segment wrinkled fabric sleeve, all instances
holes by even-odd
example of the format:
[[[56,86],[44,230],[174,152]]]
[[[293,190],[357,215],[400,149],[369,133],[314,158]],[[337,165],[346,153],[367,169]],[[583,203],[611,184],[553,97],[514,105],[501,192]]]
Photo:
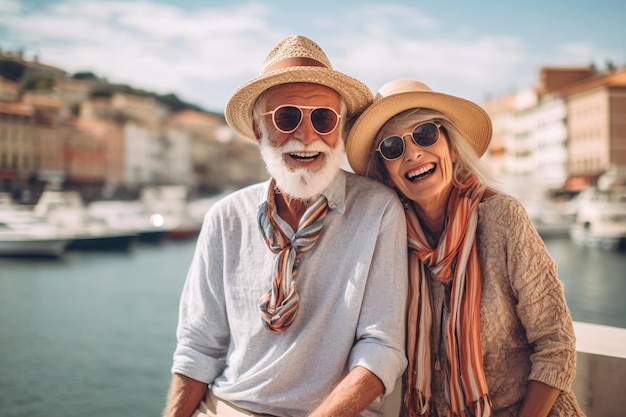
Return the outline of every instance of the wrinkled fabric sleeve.
[[[406,302],[408,289],[406,223],[402,205],[394,199],[388,208],[381,223],[375,250],[371,261],[363,305],[356,333],[356,342],[350,355],[350,369],[356,366],[361,366],[369,370],[379,377],[385,386],[385,394],[390,394],[393,390],[396,382],[406,367],[405,343]]]
[[[570,312],[566,303],[563,284],[558,278],[557,265],[549,255],[545,245],[533,226],[524,208],[515,200],[511,199],[509,204],[503,206],[508,212],[506,217],[512,220],[509,225],[511,229],[508,234],[507,266],[513,292],[517,300],[517,315],[525,329],[528,342],[534,346],[534,352],[531,356],[531,371],[529,379],[538,381],[561,390],[568,388],[574,380],[576,355],[575,346],[575,336]]]
[[[177,346],[175,350],[172,371],[209,384],[221,373],[225,366],[225,360],[229,338],[229,329],[224,302],[224,284],[221,271],[223,246],[220,236],[221,229],[219,219],[213,210],[210,210],[205,217],[184,285],[179,304],[179,319],[176,333],[177,339]]]

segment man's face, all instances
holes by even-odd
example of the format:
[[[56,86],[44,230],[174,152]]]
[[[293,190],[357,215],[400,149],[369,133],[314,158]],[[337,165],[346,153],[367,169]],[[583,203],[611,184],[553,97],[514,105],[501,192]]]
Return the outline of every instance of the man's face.
[[[262,123],[265,127],[260,129],[260,143],[261,153],[270,174],[276,181],[278,187],[292,197],[304,200],[314,199],[328,186],[339,169],[344,150],[341,123],[330,133],[322,134],[315,130],[311,120],[311,109],[304,108],[300,125],[291,133],[282,133],[273,123],[271,114],[264,115]],[[328,107],[340,113],[341,99],[338,93],[329,88],[314,84],[294,83],[275,87],[266,92],[266,104],[263,113],[270,112],[285,104],[310,107]]]

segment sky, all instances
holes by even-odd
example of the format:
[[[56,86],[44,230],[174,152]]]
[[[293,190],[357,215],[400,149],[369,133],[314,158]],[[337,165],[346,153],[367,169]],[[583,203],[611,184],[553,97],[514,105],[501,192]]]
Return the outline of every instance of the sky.
[[[363,81],[374,92],[385,83],[397,78],[413,78],[424,82],[434,90],[462,97],[482,104],[487,98],[534,87],[537,83],[539,71],[542,67],[595,65],[603,70],[608,62],[626,68],[626,3],[622,0],[531,0],[521,1],[499,0],[452,1],[353,0],[269,1],[247,0],[210,1],[160,0],[0,0],[0,49],[4,51],[22,51],[26,59],[38,58],[41,63],[61,68],[71,73],[89,71],[109,81],[163,94],[175,93],[180,99],[200,106],[210,111],[222,112],[231,93],[240,85],[259,74],[263,60],[281,39],[294,34],[305,35],[321,46],[335,69]]]

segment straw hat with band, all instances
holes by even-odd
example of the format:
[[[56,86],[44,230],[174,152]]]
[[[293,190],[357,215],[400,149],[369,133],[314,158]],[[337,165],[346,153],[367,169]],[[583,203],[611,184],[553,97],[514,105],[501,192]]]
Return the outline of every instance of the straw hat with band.
[[[461,132],[479,157],[483,155],[487,148],[492,134],[492,127],[489,115],[478,105],[470,101],[457,97],[432,91],[428,86],[418,81],[407,79],[399,79],[385,84],[376,94],[373,104],[363,112],[355,122],[349,134],[346,145],[346,149],[348,160],[353,170],[358,174],[365,175],[369,158],[373,149],[375,137],[386,122],[396,115],[410,109],[419,108],[435,110],[445,115]]]
[[[260,75],[239,87],[232,95],[226,104],[225,113],[226,120],[232,130],[244,137],[256,141],[252,125],[252,109],[257,99],[265,90],[278,85],[298,82],[319,84],[330,88],[336,91],[341,95],[347,106],[348,118],[357,114],[367,107],[372,101],[372,92],[366,85],[355,79],[340,72],[333,70],[332,66],[326,55],[318,45],[306,37],[297,35],[289,37],[281,41],[270,53],[265,60]]]

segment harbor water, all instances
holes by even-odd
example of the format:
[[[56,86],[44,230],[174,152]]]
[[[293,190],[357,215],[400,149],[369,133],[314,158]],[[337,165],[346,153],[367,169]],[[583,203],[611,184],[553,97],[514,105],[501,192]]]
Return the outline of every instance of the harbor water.
[[[158,417],[164,408],[170,377],[171,356],[174,349],[178,299],[195,243],[190,241],[166,241],[159,245],[140,245],[128,253],[69,252],[59,259],[0,258],[0,417]],[[626,253],[576,247],[567,237],[546,241],[550,253],[556,259],[565,288],[567,301],[575,321],[626,328]]]

